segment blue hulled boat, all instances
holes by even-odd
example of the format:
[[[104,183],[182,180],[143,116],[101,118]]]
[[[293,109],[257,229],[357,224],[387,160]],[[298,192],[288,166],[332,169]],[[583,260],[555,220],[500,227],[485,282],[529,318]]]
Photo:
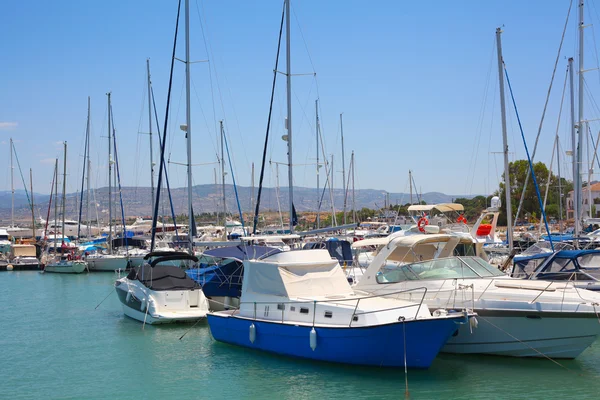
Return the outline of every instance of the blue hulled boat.
[[[277,253],[260,259],[245,260],[241,300],[239,309],[211,312],[207,315],[212,335],[218,341],[283,355],[322,361],[374,366],[428,368],[446,342],[468,318],[467,313],[437,310],[432,314],[422,299],[426,290],[412,289],[414,301],[401,300],[389,294],[385,296],[370,296],[352,289],[336,259],[332,259],[327,250],[302,250]],[[406,290],[401,294],[406,298]]]

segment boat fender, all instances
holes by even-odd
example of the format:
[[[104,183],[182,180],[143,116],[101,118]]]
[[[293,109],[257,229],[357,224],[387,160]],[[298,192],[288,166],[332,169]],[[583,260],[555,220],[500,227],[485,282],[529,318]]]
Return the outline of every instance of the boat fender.
[[[249,339],[251,343],[254,343],[256,339],[256,328],[254,324],[252,323],[249,328]]]
[[[310,346],[313,351],[316,349],[317,345],[317,333],[313,327],[311,331],[310,332]]]
[[[474,328],[475,330],[478,326],[478,322],[477,318],[473,316],[473,317],[470,318],[469,323],[471,331],[471,334]]]
[[[132,295],[131,291],[130,293],[129,291],[126,296],[126,303],[129,303],[131,299]]]
[[[7,271],[12,271],[13,269],[14,268],[12,264],[7,264]]]
[[[437,309],[433,312],[433,316],[436,317],[441,317],[446,316],[448,315],[448,311],[444,309]]]
[[[145,312],[147,307],[147,300],[145,297],[141,302],[140,308],[142,312]]]

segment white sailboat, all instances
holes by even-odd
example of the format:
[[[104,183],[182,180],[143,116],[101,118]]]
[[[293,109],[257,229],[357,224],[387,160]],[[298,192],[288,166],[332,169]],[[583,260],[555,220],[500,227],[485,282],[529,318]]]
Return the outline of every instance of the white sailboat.
[[[83,260],[76,260],[70,251],[64,252],[59,255],[55,247],[54,259],[47,263],[44,268],[44,272],[57,273],[83,273],[87,268],[87,263]],[[62,208],[62,214],[63,238],[64,236],[64,226],[66,199],[66,176],[67,142],[64,142],[64,162],[63,185]],[[57,175],[58,173],[57,168],[55,170]]]

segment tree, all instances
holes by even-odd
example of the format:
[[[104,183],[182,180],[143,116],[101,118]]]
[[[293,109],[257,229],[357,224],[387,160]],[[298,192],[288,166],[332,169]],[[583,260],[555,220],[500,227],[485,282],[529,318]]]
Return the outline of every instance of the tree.
[[[512,215],[515,216],[523,190],[525,189],[525,194],[523,204],[519,218],[528,213],[535,215],[541,215],[540,204],[538,199],[533,181],[530,176],[527,188],[523,188],[529,168],[529,164],[527,160],[519,160],[509,163],[509,172],[511,191]],[[558,190],[558,177],[551,173],[543,162],[538,162],[533,165],[535,175],[541,196],[544,196],[546,185],[550,179],[550,188],[546,205],[546,210],[552,210],[556,217],[560,217],[558,214],[559,195]],[[499,191],[495,193],[502,199],[501,213],[499,217],[499,225],[506,225],[507,221],[506,216],[506,207],[504,185],[501,181]],[[572,182],[561,177],[560,181],[563,197],[573,188]],[[565,204],[563,199],[563,211]],[[556,209],[553,208],[552,205],[556,205]],[[502,177],[504,181],[504,173]]]

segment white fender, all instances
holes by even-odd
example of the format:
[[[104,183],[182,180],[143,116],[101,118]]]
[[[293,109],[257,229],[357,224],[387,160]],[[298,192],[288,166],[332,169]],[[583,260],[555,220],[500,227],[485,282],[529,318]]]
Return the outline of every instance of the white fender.
[[[249,339],[251,343],[254,343],[256,339],[256,328],[254,324],[252,323],[249,328]]]
[[[148,302],[146,298],[145,298],[141,301],[141,305],[140,308],[142,312],[145,312],[147,307],[147,304]]]
[[[313,351],[316,349],[317,345],[317,333],[313,327],[311,331],[310,332],[310,346]]]

